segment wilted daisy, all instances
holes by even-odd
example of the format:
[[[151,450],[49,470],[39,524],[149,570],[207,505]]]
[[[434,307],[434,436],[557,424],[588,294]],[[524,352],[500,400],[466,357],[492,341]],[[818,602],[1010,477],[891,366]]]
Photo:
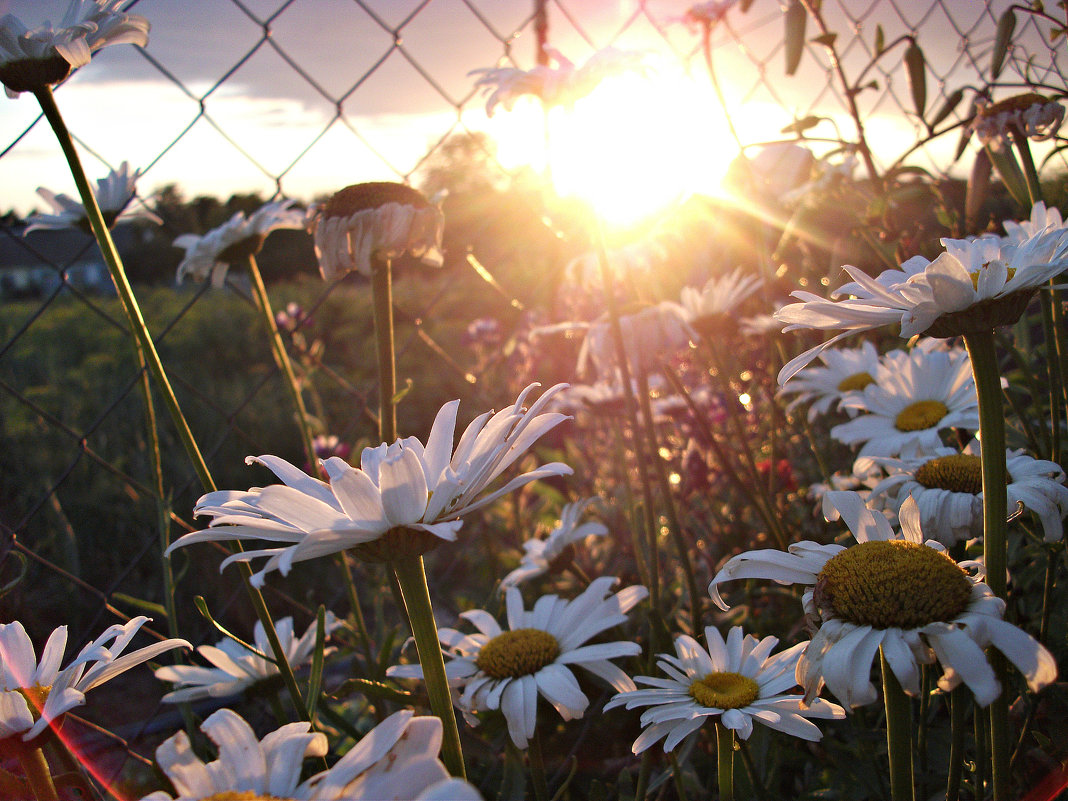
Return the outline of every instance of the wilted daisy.
[[[177,703],[207,698],[226,698],[238,694],[260,682],[280,675],[278,665],[229,638],[224,638],[214,646],[200,645],[195,651],[216,667],[210,668],[188,665],[163,666],[155,671],[155,678],[173,683],[175,689],[164,696],[162,702]],[[295,669],[311,660],[315,648],[317,625],[314,621],[300,638],[294,637],[293,618],[285,617],[275,622],[278,639],[288,664]],[[274,654],[261,622],[256,622],[254,629],[253,644],[259,653],[270,656]],[[323,633],[327,636],[342,623],[328,610]],[[334,648],[327,648],[324,653],[329,654]]]
[[[447,656],[446,673],[455,688],[456,703],[466,714],[497,709],[504,715],[513,744],[524,749],[535,732],[538,694],[551,703],[565,721],[582,717],[590,703],[571,669],[578,666],[607,682],[619,692],[636,689],[633,681],[610,659],[640,654],[642,646],[629,640],[586,645],[591,638],[626,621],[626,613],[649,594],[645,587],[631,586],[611,595],[611,589],[618,579],[600,576],[581,594],[570,602],[553,595],[542,596],[530,611],[525,611],[519,590],[513,587],[506,592],[507,630],[502,629],[492,615],[483,610],[472,610],[459,615],[476,626],[478,633],[464,634],[448,627],[437,630]],[[389,667],[387,675],[397,678],[422,678],[419,664]]]
[[[806,718],[843,719],[846,713],[841,707],[821,699],[815,699],[808,705],[802,705],[803,696],[786,692],[796,687],[795,669],[802,652],[809,643],[803,642],[775,655],[770,654],[779,641],[773,636],[760,639],[750,634],[743,635],[741,626],[732,627],[725,641],[716,627],[710,626],[705,629],[707,649],[689,635],[680,635],[674,642],[676,655],[659,654],[657,665],[669,678],[637,676],[635,682],[652,689],[638,689],[618,694],[605,705],[605,711],[623,705],[628,709],[651,707],[640,716],[643,731],[633,744],[632,751],[637,755],[663,738],[665,753],[672,750],[712,718],[744,740],[750,738],[755,720],[775,730],[809,741],[818,741],[823,737],[820,729]]]
[[[57,29],[47,21],[30,30],[18,19],[9,13],[0,18],[0,83],[4,84],[8,97],[17,97],[19,93],[42,88],[58,83],[67,77],[72,69],[83,66],[89,62],[93,53],[105,46],[125,43],[146,46],[148,42],[149,21],[142,16],[120,12],[130,0],[72,0]]]
[[[573,559],[574,544],[590,536],[605,536],[608,532],[607,526],[598,521],[579,522],[589,505],[601,500],[597,498],[588,498],[581,501],[566,504],[561,511],[560,522],[545,539],[536,537],[525,541],[523,545],[524,552],[519,566],[503,578],[499,590],[504,591],[513,586],[546,573],[560,570]]]
[[[204,235],[184,234],[174,240],[174,246],[184,248],[186,253],[177,270],[177,280],[180,284],[187,276],[199,281],[205,281],[210,275],[213,286],[220,287],[224,284],[229,266],[241,262],[260,251],[267,236],[273,231],[279,229],[303,229],[305,222],[305,213],[301,210],[292,208],[293,200],[283,200],[266,204],[248,217],[243,211],[236,212],[229,221]]]
[[[462,524],[461,517],[536,479],[572,473],[571,468],[559,462],[542,465],[490,490],[491,484],[549,430],[568,418],[564,414],[542,411],[564,384],[553,386],[528,408],[523,405],[537,384],[529,385],[513,405],[497,413],[487,412],[473,420],[452,449],[459,400],[448,403],[438,412],[425,447],[415,436],[363,450],[360,469],[334,456],[322,463],[330,483],[320,481],[276,456],[247,457],[246,463],[258,462],[271,469],[284,484],[241,491],[214,491],[199,498],[193,514],[213,516],[209,529],[184,535],[167,549],[168,555],[176,548],[203,541],[266,540],[280,546],[235,553],[221,565],[268,556],[266,564],[251,580],[261,586],[266,573],[279,568],[285,575],[294,563],[351,549],[361,558],[378,562],[424,552],[442,540],[453,541]]]
[[[865,342],[857,349],[827,349],[818,355],[825,366],[810,366],[798,372],[779,390],[778,396],[797,394],[786,407],[788,413],[798,406],[811,401],[807,415],[810,422],[820,415],[828,413],[833,406],[840,406],[844,399],[862,391],[874,381],[880,362],[878,351],[870,342]],[[849,409],[855,415],[856,409]]]
[[[790,545],[788,553],[772,549],[747,552],[731,558],[708,585],[713,601],[726,610],[718,586],[734,579],[760,578],[806,586],[802,599],[805,613],[818,629],[798,663],[797,678],[809,700],[815,697],[824,682],[842,703],[852,707],[873,702],[878,697],[869,679],[873,657],[880,648],[903,689],[912,696],[920,694],[921,665],[939,662],[943,671],[937,685],[946,692],[964,682],[980,706],[988,706],[1002,691],[983,651],[992,645],[1020,670],[1034,692],[1056,679],[1056,664],[1051,654],[1026,632],[1003,620],[1005,605],[980,579],[966,571],[979,568],[976,562],[955,563],[938,542],[924,539],[915,502],[906,500],[900,511],[901,533],[895,532],[883,514],[869,510],[855,492],[830,492],[825,496],[857,539],[852,547],[803,541]]]
[[[479,793],[465,781],[449,779],[446,769],[437,757],[442,737],[441,721],[431,717],[414,717],[410,710],[399,711],[382,721],[330,768],[300,783],[303,760],[309,757],[324,757],[328,751],[327,736],[310,730],[309,722],[289,723],[259,739],[245,720],[229,709],[218,710],[207,718],[200,727],[218,748],[218,760],[205,764],[196,756],[186,732],[178,732],[156,749],[156,761],[177,791],[177,797],[161,791],[145,796],[141,801],[220,801],[224,799],[274,799],[294,801],[375,801],[393,799],[480,801]]]
[[[140,175],[139,169],[130,173],[128,164],[125,160],[118,169],[110,171],[106,177],[98,180],[95,195],[106,225],[110,228],[117,221],[146,220],[158,225],[163,221],[135,198],[136,182]],[[56,194],[41,186],[36,191],[53,209],[53,214],[35,214],[30,217],[25,233],[37,230],[76,228],[92,233],[83,203],[64,194]]]
[[[978,97],[975,102],[976,112],[970,126],[979,142],[996,151],[1012,144],[1012,134],[1014,130],[1026,137],[1038,141],[1043,141],[1055,135],[1063,121],[1065,111],[1059,102],[1035,93],[1024,93],[994,103],[986,98]]]
[[[325,203],[314,208],[308,218],[308,226],[313,234],[321,272],[326,281],[355,270],[364,276],[371,276],[373,259],[392,259],[408,254],[420,259],[424,264],[437,267],[442,265],[441,244],[444,222],[441,210],[416,190],[404,184],[388,182],[370,182],[350,186],[338,192]]]
[[[546,48],[546,52],[557,67],[540,65],[529,71],[508,67],[475,69],[470,74],[480,76],[474,86],[488,96],[486,110],[488,116],[492,116],[496,106],[501,103],[509,112],[519,98],[526,95],[537,97],[545,107],[561,105],[566,106],[587,95],[608,77],[629,72],[645,73],[644,61],[646,54],[640,51],[630,51],[609,47],[594,53],[583,66],[578,67],[556,50]]]
[[[833,294],[854,296],[840,301],[828,300],[801,290],[791,294],[803,302],[786,305],[775,314],[786,325],[784,331],[806,328],[826,330],[845,329],[842,333],[791,360],[778,375],[781,385],[827,347],[848,334],[899,323],[901,337],[908,338],[920,333],[935,337],[957,336],[975,331],[986,332],[1017,321],[1038,287],[1068,267],[1068,230],[1050,228],[1020,242],[990,235],[973,240],[941,240],[945,250],[932,262],[918,255],[903,263],[898,270],[886,270],[875,280],[849,264],[842,268],[854,279]]]
[[[67,639],[67,626],[59,626],[49,636],[38,662],[31,639],[20,622],[0,624],[0,740],[18,734],[25,742],[37,737],[64,713],[85,703],[85,694],[119,674],[174,648],[191,647],[187,641],[180,639],[166,639],[124,655],[123,652],[148,618],[140,615],[123,624],[111,626],[94,641],[85,645],[74,660],[60,670]]]
[[[686,286],[681,290],[680,303],[684,319],[704,340],[724,335],[724,325],[729,322],[729,332],[734,333],[737,329],[736,319],[739,306],[761,286],[761,278],[756,275],[746,275],[744,270],[740,267],[729,274],[709,279],[701,290]]]
[[[959,347],[948,351],[913,350],[885,360],[876,371],[875,382],[865,387],[862,392],[841,400],[842,407],[861,412],[856,418],[833,427],[830,433],[833,438],[848,445],[861,445],[859,456],[895,456],[914,449],[929,451],[943,446],[940,432],[954,427],[974,432],[979,427],[977,395],[967,352]]]
[[[922,530],[926,536],[947,546],[983,535],[983,504],[980,443],[974,439],[963,452],[950,448],[940,448],[923,455],[874,460],[885,468],[889,475],[872,488],[871,503],[886,503],[895,514],[907,497],[913,498],[918,506]],[[1068,487],[1064,486],[1065,473],[1054,462],[1031,458],[1021,450],[1008,450],[1006,454],[1007,474],[1007,503],[1010,510],[1021,504],[1041,519],[1046,543],[1058,541],[1063,535],[1063,519],[1068,513]]]

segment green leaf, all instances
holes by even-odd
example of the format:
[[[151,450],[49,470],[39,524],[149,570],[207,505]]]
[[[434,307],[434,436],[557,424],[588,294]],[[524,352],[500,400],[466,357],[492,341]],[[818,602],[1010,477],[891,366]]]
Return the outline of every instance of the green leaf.
[[[875,55],[880,55],[885,49],[885,36],[884,31],[881,25],[876,25],[874,44]]]
[[[828,48],[832,48],[837,38],[837,34],[833,32],[829,32],[820,36],[813,38],[811,42],[822,45]]]
[[[932,129],[946,119],[957,107],[962,102],[964,95],[964,89],[958,89],[947,97],[930,123]]]
[[[802,55],[805,42],[805,32],[807,21],[807,13],[800,0],[791,0],[784,14],[785,34],[784,39],[785,71],[787,75],[792,75],[796,72]]]
[[[991,59],[991,71],[992,79],[996,80],[1002,69],[1016,24],[1016,19],[1013,9],[1009,8],[999,17]]]
[[[348,679],[329,695],[332,700],[339,700],[358,692],[369,698],[382,699],[400,703],[409,703],[413,693],[400,688],[358,677]]]
[[[793,133],[800,134],[809,129],[814,127],[826,118],[815,115],[810,115],[798,120],[780,129],[780,133],[784,134]]]
[[[986,150],[992,164],[1008,190],[1015,200],[1023,208],[1028,208],[1030,204],[1030,196],[1024,175],[1011,148],[1004,147],[996,151],[986,145]]]
[[[917,114],[922,120],[926,105],[926,67],[924,55],[920,47],[912,39],[905,52],[904,57],[911,94]]]
[[[413,387],[413,382],[411,378],[407,378],[405,387],[398,390],[392,397],[392,404],[395,406],[399,404],[411,391]]]
[[[115,600],[124,603],[138,609],[149,612],[153,615],[164,619],[168,618],[167,611],[163,605],[138,598],[119,592],[112,592],[111,597]]]

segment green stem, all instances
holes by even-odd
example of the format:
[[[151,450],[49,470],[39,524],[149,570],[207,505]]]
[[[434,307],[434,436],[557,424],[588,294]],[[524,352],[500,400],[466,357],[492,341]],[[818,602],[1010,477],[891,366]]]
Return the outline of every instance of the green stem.
[[[268,294],[254,254],[249,254],[247,258],[247,266],[252,288],[258,307],[261,311],[275,361],[282,375],[293,403],[307,461],[313,474],[318,472],[313,436],[309,424],[309,418],[300,387],[271,306]]]
[[[720,801],[734,801],[733,765],[734,743],[734,731],[725,727],[717,720],[715,724],[717,739],[717,769]]]
[[[434,714],[442,720],[444,731],[442,757],[446,767],[453,776],[466,777],[458,730],[445,670],[425,574],[422,556],[415,556],[395,560],[391,563],[400,585],[404,603],[416,644],[420,664],[426,684],[431,708]]]
[[[957,687],[950,694],[951,717],[950,746],[947,781],[946,801],[958,801],[963,768],[966,716],[968,701],[968,691],[963,687]]]
[[[643,753],[640,761],[638,778],[635,787],[635,801],[643,801],[647,792],[648,787],[652,761],[652,754],[651,749],[646,749]]]
[[[762,779],[759,774],[754,763],[747,741],[740,738],[737,742],[739,755],[740,754],[754,792],[755,797],[760,801],[764,801],[767,797],[767,793]]]
[[[1011,125],[1010,129],[1013,140],[1020,155],[1027,187],[1030,202],[1033,205],[1043,200],[1043,194],[1036,167],[1028,143],[1026,135],[1015,125]]]
[[[382,442],[391,443],[397,438],[396,414],[394,400],[396,393],[396,380],[393,313],[390,260],[375,257],[372,264],[372,285],[375,333],[377,346],[379,381],[379,434]]]
[[[887,735],[888,754],[890,766],[891,794],[893,801],[914,801],[911,728],[911,704],[880,648],[880,662],[882,673]]]
[[[670,752],[669,757],[672,769],[672,777],[675,788],[678,801],[688,801],[688,796],[686,792],[681,770],[675,752]]]
[[[536,801],[549,801],[549,795],[547,778],[539,733],[536,729],[534,734],[529,743],[527,753]]]
[[[18,758],[37,801],[58,801],[58,795],[48,765],[41,748],[29,746],[19,749]]]

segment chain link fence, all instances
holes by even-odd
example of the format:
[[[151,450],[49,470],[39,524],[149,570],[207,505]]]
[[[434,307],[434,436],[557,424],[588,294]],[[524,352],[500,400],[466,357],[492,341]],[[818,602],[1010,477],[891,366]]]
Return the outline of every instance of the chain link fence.
[[[57,93],[93,175],[126,160],[142,170],[141,189],[178,180],[178,191],[226,196],[232,187],[249,196],[310,198],[358,180],[420,181],[449,154],[450,142],[485,128],[485,111],[469,71],[498,64],[530,68],[536,63],[539,37],[577,63],[606,46],[652,50],[708,84],[699,33],[682,23],[687,4],[668,0],[626,3],[354,0],[208,0],[190,5],[141,0],[128,7],[153,21],[152,41],[169,47],[113,48]],[[39,639],[59,620],[70,624],[72,642],[83,642],[110,623],[151,609],[161,636],[166,627],[160,564],[163,540],[198,528],[190,512],[201,489],[167,423],[162,424],[163,494],[153,481],[133,352],[125,322],[94,270],[95,244],[78,234],[23,237],[24,227],[10,214],[0,232],[5,309],[0,335],[0,584],[23,578],[1,599],[4,620],[22,619]],[[900,47],[875,60],[877,38],[915,37],[926,55],[927,119],[958,89],[986,86],[998,18],[1009,3],[826,0],[821,7],[828,31],[809,26],[798,72],[785,75],[784,11],[775,0],[756,0],[745,13],[733,7],[712,30],[711,53],[726,90],[725,115],[737,120],[743,145],[786,139],[781,129],[812,114],[832,120],[810,130],[812,138],[855,140],[856,132],[836,66],[852,79],[867,68],[868,87],[854,96],[877,162],[883,169],[928,135],[911,96]],[[220,487],[246,487],[268,477],[243,466],[245,454],[279,453],[299,463],[299,440],[288,401],[241,276],[233,275],[225,292],[138,283],[136,289],[161,354]],[[316,280],[310,244],[288,233],[272,236],[263,257],[278,309],[296,301],[285,329],[320,420],[351,446],[371,440],[374,377],[368,293],[355,275],[328,286]],[[458,346],[468,321],[481,315],[515,320],[533,296],[495,276],[495,260],[477,252],[479,270],[460,257],[449,273],[398,282],[400,376],[420,374],[417,392],[401,406],[402,422],[425,426],[438,403],[461,392],[487,408],[507,399],[484,381],[477,360]],[[7,191],[26,191],[26,181],[62,187],[62,160],[32,102],[23,98],[0,114],[0,176]],[[999,85],[1064,90],[1062,43],[1033,17],[1021,14]],[[113,757],[101,769],[105,782],[131,760],[147,762],[153,729],[169,735],[176,721],[164,707],[147,707],[137,725],[121,727],[99,700],[88,715],[103,728],[86,737]],[[216,578],[217,557],[196,562],[176,558],[179,610],[192,609],[192,595],[205,595],[214,616],[239,631],[252,628],[238,589]],[[184,197],[172,188],[145,198],[165,220],[164,238],[220,222],[244,201],[188,202],[201,216],[172,214]],[[344,608],[344,594],[308,577],[267,595],[276,615],[294,614],[301,631],[318,603]],[[971,155],[954,162],[957,135],[949,134],[916,147],[907,160],[938,175],[966,174]],[[558,247],[531,204],[531,242],[544,250]],[[156,250],[129,264],[136,283],[136,264],[177,263],[177,253]],[[140,228],[118,232],[120,250],[137,251]],[[516,170],[486,155],[479,163],[507,176]],[[834,32],[837,64],[816,37]],[[177,47],[196,27],[203,50]],[[719,106],[711,86],[692,102]],[[122,121],[122,136],[108,134],[103,119]],[[321,19],[330,30],[311,33],[306,16]],[[959,123],[969,114],[966,101],[948,114]],[[159,694],[148,677],[141,692],[154,703]],[[200,626],[203,642],[218,639],[207,625]],[[305,280],[278,282],[288,271]],[[171,63],[158,52],[181,53]]]

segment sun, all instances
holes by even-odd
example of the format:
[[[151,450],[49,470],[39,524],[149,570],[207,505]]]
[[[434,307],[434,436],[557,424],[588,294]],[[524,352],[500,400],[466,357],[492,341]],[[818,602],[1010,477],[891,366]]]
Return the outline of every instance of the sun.
[[[717,105],[707,90],[679,69],[656,67],[647,74],[625,74],[606,79],[592,92],[571,106],[550,109],[547,119],[536,101],[518,103],[511,113],[496,115],[492,132],[498,143],[498,156],[506,166],[528,165],[550,176],[556,193],[564,197],[577,197],[589,203],[609,225],[622,226],[634,224],[694,192],[715,193],[737,149]]]

